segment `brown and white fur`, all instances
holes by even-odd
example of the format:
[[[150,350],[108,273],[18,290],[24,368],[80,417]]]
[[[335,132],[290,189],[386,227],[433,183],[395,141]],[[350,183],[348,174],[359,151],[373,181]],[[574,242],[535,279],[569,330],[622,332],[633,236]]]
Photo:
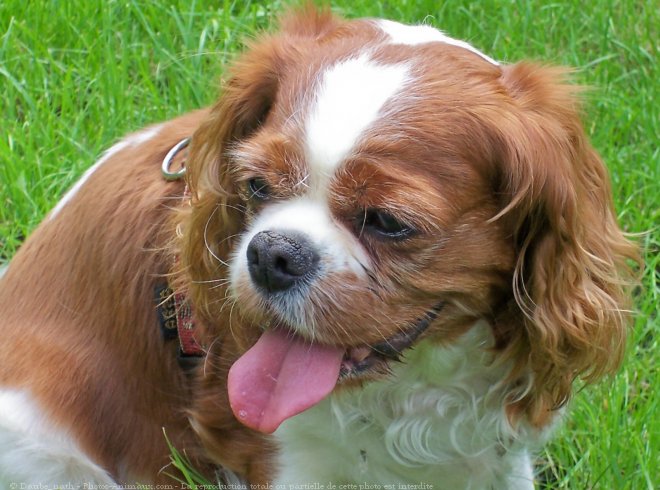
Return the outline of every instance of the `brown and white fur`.
[[[308,7],[284,18],[280,32],[259,37],[235,63],[217,105],[132,134],[113,146],[63,199],[15,255],[0,285],[0,483],[167,482],[169,452],[164,435],[210,478],[217,469],[249,483],[429,483],[435,488],[532,489],[531,453],[543,443],[561,415],[577,378],[592,382],[615,370],[621,360],[626,334],[626,260],[636,253],[616,224],[605,167],[588,142],[579,120],[578,90],[565,81],[565,71],[525,62],[505,66],[432,28],[375,20],[346,21]],[[329,397],[285,422],[270,436],[239,424],[229,405],[227,379],[229,368],[257,340],[263,329],[275,327],[311,344],[343,349],[345,373]],[[246,257],[254,236],[271,231],[302,236],[316,258],[302,285],[275,291],[257,285]],[[191,374],[177,364],[176,344],[160,337],[153,295],[155,285],[167,280],[188,295],[198,324],[196,335],[209,352]],[[443,307],[399,362],[381,359],[365,371],[351,371],[352,356],[407,330],[440,303]],[[184,182],[167,182],[160,177],[160,161],[180,139],[193,135],[186,161],[189,196],[184,196]]]

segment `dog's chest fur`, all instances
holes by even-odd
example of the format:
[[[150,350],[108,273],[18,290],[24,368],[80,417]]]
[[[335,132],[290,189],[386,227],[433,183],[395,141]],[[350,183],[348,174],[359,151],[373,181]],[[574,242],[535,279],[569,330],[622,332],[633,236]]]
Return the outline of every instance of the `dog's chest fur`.
[[[280,468],[277,484],[340,484],[362,482],[397,489],[406,488],[400,484],[434,483],[436,488],[482,489],[487,488],[533,489],[530,461],[524,447],[534,435],[527,430],[512,429],[503,410],[506,387],[501,382],[508,367],[491,364],[488,349],[492,341],[486,325],[478,323],[452,347],[439,347],[424,343],[408,353],[404,363],[397,366],[391,379],[370,384],[361,389],[339,392],[312,409],[285,422],[276,434],[281,445]]]

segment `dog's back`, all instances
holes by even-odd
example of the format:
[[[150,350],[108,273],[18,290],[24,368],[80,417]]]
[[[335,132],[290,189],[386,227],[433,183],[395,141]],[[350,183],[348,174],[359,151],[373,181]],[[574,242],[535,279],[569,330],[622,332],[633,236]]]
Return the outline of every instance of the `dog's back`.
[[[180,204],[183,183],[168,183],[160,176],[160,161],[175,142],[190,133],[203,115],[202,111],[160,126],[155,126],[129,136],[112,147],[67,194],[15,255],[0,284],[0,331],[3,338],[0,346],[0,480],[8,482],[58,484],[111,482],[106,470],[124,482],[150,482],[168,462],[169,453],[163,431],[178,447],[192,449],[185,412],[190,383],[176,361],[176,344],[163,342],[158,325],[153,294],[156,283],[165,281],[171,267],[166,249],[172,209]]]

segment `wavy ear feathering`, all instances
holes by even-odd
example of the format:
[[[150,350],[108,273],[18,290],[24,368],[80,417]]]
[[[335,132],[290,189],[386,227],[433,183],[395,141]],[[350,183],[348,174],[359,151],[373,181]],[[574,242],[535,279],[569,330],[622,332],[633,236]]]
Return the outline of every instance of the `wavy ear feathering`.
[[[533,377],[531,393],[513,408],[525,411],[534,423],[543,424],[552,410],[564,405],[570,396],[572,382],[578,378],[590,383],[618,368],[624,352],[630,314],[628,301],[632,275],[631,263],[639,262],[636,246],[629,241],[617,225],[606,168],[588,141],[579,118],[579,88],[568,83],[566,69],[543,67],[526,62],[504,67],[501,81],[508,91],[514,110],[495,122],[501,151],[500,190],[505,197],[504,210],[496,217],[511,222],[518,254],[513,286],[517,313],[513,315],[520,337],[512,345],[520,367],[529,366]]]

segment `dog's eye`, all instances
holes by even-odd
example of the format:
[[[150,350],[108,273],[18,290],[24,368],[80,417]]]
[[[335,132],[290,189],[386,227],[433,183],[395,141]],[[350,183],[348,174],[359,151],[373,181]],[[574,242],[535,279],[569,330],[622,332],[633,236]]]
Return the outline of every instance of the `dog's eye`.
[[[253,178],[248,181],[248,189],[250,198],[255,198],[259,200],[265,200],[269,198],[271,194],[271,189],[263,178],[257,178]]]
[[[404,239],[414,234],[415,230],[411,227],[400,221],[390,214],[382,210],[374,209],[369,209],[365,211],[363,224],[364,230],[385,238],[396,239]]]

